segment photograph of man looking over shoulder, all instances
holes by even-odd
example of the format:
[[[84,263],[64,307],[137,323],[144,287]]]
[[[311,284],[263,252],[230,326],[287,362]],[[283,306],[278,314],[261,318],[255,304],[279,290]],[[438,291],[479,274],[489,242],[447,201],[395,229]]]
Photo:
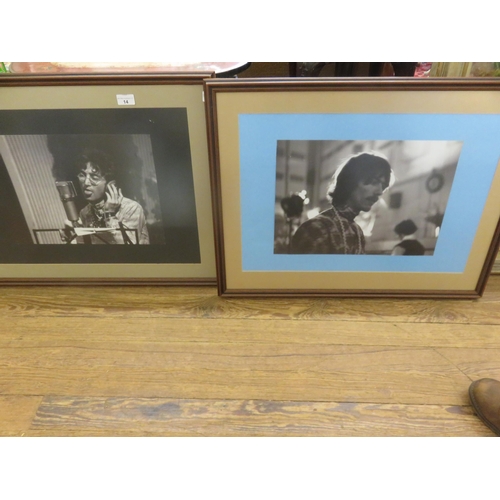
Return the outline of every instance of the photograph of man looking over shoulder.
[[[328,196],[332,204],[331,208],[306,221],[298,228],[293,237],[291,253],[302,254],[365,254],[365,238],[362,230],[354,219],[359,215],[361,211],[368,212],[394,180],[394,175],[387,159],[379,154],[371,152],[352,156],[339,167],[334,176],[328,192]]]
[[[406,259],[433,255],[440,234],[462,147],[462,141],[378,140],[278,140],[277,144],[274,225],[274,254],[304,255],[303,261],[314,255],[404,255]],[[414,249],[403,252],[401,248],[410,246]],[[411,225],[407,222],[401,227],[400,222],[411,220]]]

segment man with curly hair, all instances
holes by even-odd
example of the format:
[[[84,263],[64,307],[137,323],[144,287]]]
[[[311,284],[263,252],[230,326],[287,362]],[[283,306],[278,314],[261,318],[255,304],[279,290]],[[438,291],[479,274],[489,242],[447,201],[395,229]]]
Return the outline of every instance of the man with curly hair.
[[[116,185],[115,176],[116,168],[110,157],[101,151],[93,150],[85,152],[77,164],[78,172],[77,176],[83,197],[88,203],[80,212],[80,218],[77,224],[85,228],[108,228],[112,231],[97,232],[91,236],[91,242],[95,244],[149,244],[149,236],[144,211],[139,203],[123,196],[121,189]]]

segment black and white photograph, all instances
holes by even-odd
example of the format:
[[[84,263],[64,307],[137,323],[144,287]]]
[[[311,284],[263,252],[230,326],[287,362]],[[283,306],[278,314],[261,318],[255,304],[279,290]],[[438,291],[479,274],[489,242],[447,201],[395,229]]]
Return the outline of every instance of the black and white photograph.
[[[152,155],[151,143],[148,135],[30,135],[0,136],[3,165],[9,175],[28,231],[20,231],[23,226],[20,220],[13,235],[13,242],[43,244],[165,244],[156,176]]]
[[[200,260],[186,110],[179,108],[142,110],[70,110],[2,111],[0,115],[0,166],[3,216],[0,228],[0,262],[183,262],[194,263]]]
[[[434,255],[462,147],[462,141],[448,141],[374,140],[370,141],[280,140],[277,145],[274,254],[364,254],[401,256]]]

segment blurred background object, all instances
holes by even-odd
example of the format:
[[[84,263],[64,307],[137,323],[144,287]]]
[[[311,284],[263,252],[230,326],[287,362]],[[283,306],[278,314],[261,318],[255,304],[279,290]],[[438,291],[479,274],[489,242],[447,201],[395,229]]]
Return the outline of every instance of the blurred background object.
[[[319,76],[352,77],[408,76],[413,77],[418,63],[412,62],[314,62],[289,62],[289,76],[294,77],[315,77]]]
[[[234,76],[249,67],[251,63],[247,62],[13,62],[7,63],[9,72],[19,74],[82,74],[89,73],[94,74],[103,73],[167,73],[190,72],[212,72],[221,77],[227,77]]]
[[[474,77],[478,78],[483,77],[500,77],[500,62],[434,62],[430,72],[430,77]]]
[[[122,73],[201,72],[213,71],[217,77],[265,78],[300,77],[500,77],[500,63],[496,62],[121,62],[6,62],[0,64],[0,72],[20,74],[30,73],[47,74],[68,73]]]

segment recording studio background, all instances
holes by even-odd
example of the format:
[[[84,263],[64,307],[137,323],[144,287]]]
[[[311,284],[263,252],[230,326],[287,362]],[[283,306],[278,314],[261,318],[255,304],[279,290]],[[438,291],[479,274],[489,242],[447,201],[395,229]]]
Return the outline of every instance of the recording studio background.
[[[113,135],[69,134],[65,135],[0,135],[0,152],[2,161],[0,165],[2,171],[4,203],[8,200],[10,221],[4,221],[0,231],[0,238],[11,243],[36,243],[33,230],[62,228],[67,217],[54,181],[72,181],[79,195],[76,201],[79,210],[84,207],[85,202],[81,196],[75,169],[70,167],[86,148],[103,150],[112,157],[119,170],[118,186],[122,189],[123,195],[140,203],[144,210],[150,235],[151,244],[165,244],[156,174],[150,138],[147,134],[118,134]],[[43,244],[64,244],[57,231],[38,233],[38,240]],[[68,172],[72,172],[73,176],[69,179]]]

